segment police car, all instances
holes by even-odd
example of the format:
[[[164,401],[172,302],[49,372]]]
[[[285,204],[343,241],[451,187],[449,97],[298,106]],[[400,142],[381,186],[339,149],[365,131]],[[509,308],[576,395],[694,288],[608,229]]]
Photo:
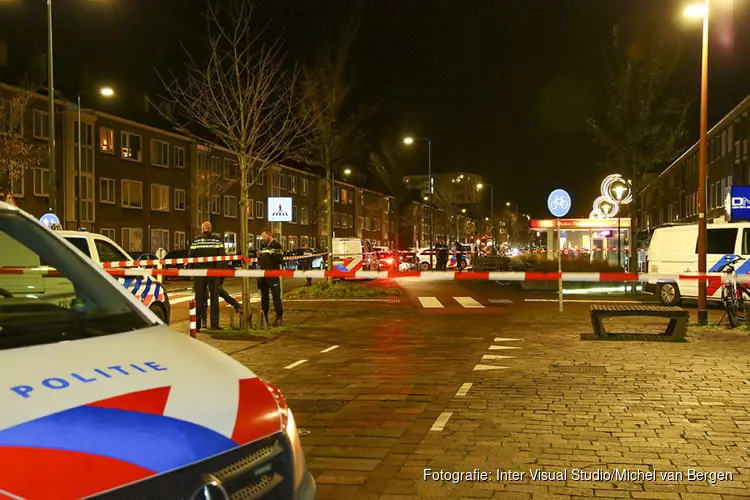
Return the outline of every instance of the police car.
[[[125,261],[131,262],[135,259],[127,253],[112,240],[102,235],[83,231],[65,231],[61,230],[56,232],[96,263]],[[164,322],[169,324],[170,314],[170,307],[168,295],[163,285],[153,278],[144,276],[116,278],[122,285]]]
[[[49,230],[18,209],[0,202],[0,328],[0,494],[3,498],[46,499],[112,498],[133,499],[182,499],[277,498],[307,500],[315,497],[315,483],[306,467],[293,414],[281,393],[237,361],[205,344],[173,330],[101,268],[79,252],[57,232]],[[67,299],[72,290],[73,297],[59,304],[58,291]],[[25,264],[37,260],[39,264],[31,268]]]

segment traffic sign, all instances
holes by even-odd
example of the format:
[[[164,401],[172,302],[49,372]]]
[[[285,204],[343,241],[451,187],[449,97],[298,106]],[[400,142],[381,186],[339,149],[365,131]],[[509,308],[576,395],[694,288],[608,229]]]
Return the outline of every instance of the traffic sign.
[[[567,192],[561,189],[556,189],[548,196],[548,208],[553,216],[558,218],[563,217],[569,212],[571,205],[571,197]]]
[[[292,197],[269,197],[267,202],[268,222],[292,222]]]
[[[53,213],[50,212],[43,215],[40,219],[40,223],[47,227],[51,229],[55,229],[60,227],[60,221],[58,217]]]

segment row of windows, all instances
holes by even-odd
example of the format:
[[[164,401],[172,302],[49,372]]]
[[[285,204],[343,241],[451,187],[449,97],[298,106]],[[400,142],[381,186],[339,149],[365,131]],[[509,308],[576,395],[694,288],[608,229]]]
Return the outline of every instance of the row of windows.
[[[118,244],[129,253],[149,252],[154,254],[159,248],[163,248],[168,251],[173,250],[183,250],[187,248],[187,244],[186,233],[182,231],[174,231],[173,236],[172,246],[170,246],[170,231],[165,229],[151,229],[150,234],[150,247],[144,250],[143,241],[143,228],[137,228],[127,227],[121,229],[121,238],[118,242],[116,230],[111,228],[104,228],[100,229],[100,233]],[[109,260],[103,257],[103,261]],[[113,258],[111,260],[121,260]]]
[[[304,196],[308,195],[311,188],[311,184],[309,179],[304,177],[299,178],[291,174],[286,174],[275,170],[272,174],[272,187],[291,192],[292,193],[298,193]]]

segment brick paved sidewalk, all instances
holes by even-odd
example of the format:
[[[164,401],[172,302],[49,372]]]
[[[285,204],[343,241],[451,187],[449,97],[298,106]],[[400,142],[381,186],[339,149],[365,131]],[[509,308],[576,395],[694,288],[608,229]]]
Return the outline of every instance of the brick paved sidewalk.
[[[209,340],[284,390],[302,428],[311,432],[302,437],[310,468],[319,484],[319,498],[376,500],[488,498],[527,499],[618,498],[731,499],[750,498],[750,334],[740,331],[691,328],[686,343],[618,341],[582,341],[579,334],[591,331],[586,305],[566,305],[566,313],[558,314],[555,304],[524,304],[502,317],[471,316],[377,315],[296,313],[297,329],[259,344]],[[497,469],[525,474],[518,481],[423,481],[425,467],[437,472],[484,471],[495,477]],[[576,481],[572,469],[657,471],[655,480],[615,481]],[[690,470],[731,473],[734,478],[711,485],[704,481],[687,481]],[[567,481],[532,481],[530,470],[568,471]],[[624,326],[633,331],[649,331],[645,322],[625,320]],[[683,481],[662,479],[658,472],[683,472]],[[442,430],[431,430],[438,419],[450,413]],[[460,387],[470,384],[465,396],[457,396]],[[289,369],[289,365],[305,359],[305,363]]]

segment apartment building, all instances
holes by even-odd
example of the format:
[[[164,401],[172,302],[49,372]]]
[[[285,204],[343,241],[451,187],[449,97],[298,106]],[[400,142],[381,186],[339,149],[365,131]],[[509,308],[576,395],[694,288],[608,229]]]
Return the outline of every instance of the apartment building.
[[[748,143],[750,139],[750,121],[747,116],[750,109],[750,95],[709,130],[707,137],[708,142],[707,161],[707,221],[725,221],[725,201],[732,184],[750,185],[750,163],[748,159]],[[649,230],[658,225],[671,222],[697,222],[697,191],[699,182],[698,167],[699,143],[695,144],[669,166],[646,186],[640,196],[641,218],[644,228]]]
[[[247,217],[249,248],[257,248],[262,230],[268,227],[278,234],[285,249],[324,246],[326,241],[325,180],[312,169],[302,166],[273,165],[261,172],[251,168],[247,175],[248,201],[243,214],[240,207],[241,189],[239,165],[230,151],[214,144],[96,110],[81,110],[81,133],[80,190],[79,176],[77,108],[69,102],[57,100],[56,160],[57,214],[66,229],[81,228],[106,235],[131,253],[148,253],[160,248],[171,250],[185,249],[204,221],[211,220],[214,232],[222,233],[227,251],[238,252],[241,217]],[[334,236],[358,236],[371,239],[377,244],[390,244],[394,241],[393,198],[337,180],[334,186]],[[13,196],[18,206],[38,217],[49,211],[49,170],[46,160],[12,183]],[[43,148],[48,148],[49,132],[46,96],[34,94],[18,133]],[[292,222],[268,223],[268,197],[292,197]],[[21,89],[0,84],[4,110],[9,99]]]

